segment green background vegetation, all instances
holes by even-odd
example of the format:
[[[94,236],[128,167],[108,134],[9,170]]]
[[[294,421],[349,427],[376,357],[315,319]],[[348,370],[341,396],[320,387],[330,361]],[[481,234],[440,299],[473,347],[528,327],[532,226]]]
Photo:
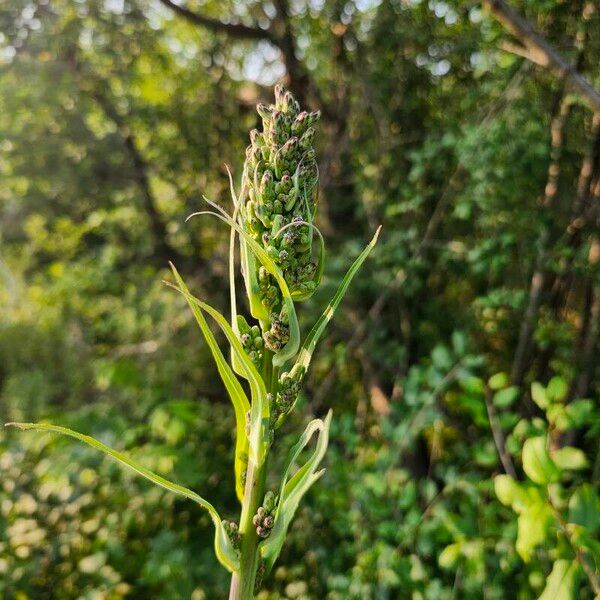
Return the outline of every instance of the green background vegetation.
[[[300,508],[280,560],[261,598],[318,599],[591,598],[600,559],[598,356],[600,323],[599,164],[598,118],[554,74],[505,49],[511,38],[477,2],[400,0],[330,1],[187,1],[192,13],[174,12],[167,0],[10,0],[0,8],[0,421],[46,419],[90,434],[126,452],[154,470],[200,492],[231,518],[238,512],[233,489],[233,413],[183,298],[162,284],[170,258],[197,294],[226,311],[228,231],[211,220],[183,220],[203,205],[201,193],[228,206],[227,162],[239,182],[248,130],[257,125],[254,103],[271,99],[273,82],[285,77],[303,103],[324,113],[318,137],[321,183],[319,219],[329,247],[324,283],[300,313],[305,330],[319,314],[343,273],[380,223],[385,226],[377,249],[354,283],[327,341],[319,349],[299,407],[274,450],[274,473],[308,417],[335,410],[324,476]],[[45,434],[0,432],[0,596],[7,598],[225,598],[229,579],[213,557],[211,522],[200,508],[149,486],[83,446]],[[590,81],[599,82],[600,16],[584,1],[537,0],[513,4]]]

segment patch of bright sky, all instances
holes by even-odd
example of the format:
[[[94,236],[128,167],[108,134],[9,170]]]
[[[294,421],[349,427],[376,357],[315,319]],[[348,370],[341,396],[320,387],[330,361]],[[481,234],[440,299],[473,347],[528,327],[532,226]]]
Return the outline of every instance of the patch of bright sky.
[[[249,80],[265,86],[272,86],[285,75],[285,68],[281,60],[280,51],[267,42],[259,42],[256,47],[245,54],[241,69],[238,73],[232,73],[233,76],[242,80]]]
[[[122,14],[124,10],[124,0],[104,0],[104,9],[108,12],[115,14]]]

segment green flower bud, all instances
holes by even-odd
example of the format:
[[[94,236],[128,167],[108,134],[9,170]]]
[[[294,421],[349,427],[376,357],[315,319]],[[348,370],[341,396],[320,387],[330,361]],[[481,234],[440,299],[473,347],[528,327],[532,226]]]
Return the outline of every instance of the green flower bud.
[[[263,503],[263,507],[265,508],[266,512],[270,514],[274,510],[276,502],[276,498],[275,494],[271,491],[267,491],[264,498]]]

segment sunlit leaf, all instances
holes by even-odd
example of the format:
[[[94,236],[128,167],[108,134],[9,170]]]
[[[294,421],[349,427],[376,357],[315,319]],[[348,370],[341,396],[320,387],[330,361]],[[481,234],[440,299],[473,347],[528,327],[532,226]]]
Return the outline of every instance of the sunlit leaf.
[[[275,514],[275,522],[269,538],[261,544],[261,552],[266,564],[266,571],[270,571],[282,548],[288,528],[302,498],[309,489],[323,474],[324,470],[316,471],[322,459],[328,446],[329,430],[332,414],[330,410],[324,421],[320,419],[316,419],[310,422],[296,445],[291,449],[289,458],[282,479],[278,502]],[[318,438],[314,452],[311,456],[298,470],[294,475],[290,476],[293,467],[301,452],[307,446],[314,433],[318,433]]]
[[[523,459],[523,468],[528,477],[536,483],[545,485],[553,482],[557,480],[559,476],[559,471],[550,456],[546,448],[546,436],[538,436],[526,440],[523,446],[522,461]]]
[[[546,587],[538,600],[575,600],[577,596],[578,585],[581,574],[581,568],[576,560],[559,559],[555,561],[550,575],[547,580]]]
[[[252,402],[249,408],[251,415],[250,436],[248,442],[253,462],[259,467],[264,461],[269,443],[268,427],[270,418],[270,407],[267,398],[267,391],[263,380],[243,348],[239,339],[228,322],[217,310],[190,294],[188,290],[180,288],[180,290],[185,296],[188,302],[205,311],[214,319],[225,335],[236,358],[250,386]],[[181,280],[173,266],[174,273],[180,282]],[[245,425],[245,412],[244,414],[244,427]]]
[[[213,334],[203,314],[194,298],[190,293],[185,283],[172,263],[171,267],[177,283],[177,288],[185,297],[201,330],[213,357],[222,380],[227,390],[234,408],[236,423],[236,443],[234,467],[235,471],[236,491],[239,500],[243,500],[243,473],[246,467],[248,451],[248,440],[245,429],[246,421],[246,415],[250,409],[250,403],[240,383],[223,355]]]
[[[122,465],[128,468],[157,485],[169,491],[194,501],[208,511],[215,527],[215,552],[221,564],[231,572],[239,570],[239,556],[232,544],[223,526],[222,521],[217,511],[212,504],[191,490],[180,485],[169,481],[139,464],[120,452],[109,447],[92,437],[64,427],[41,423],[8,423],[7,426],[13,426],[23,430],[36,430],[47,431],[71,437],[76,439],[104,453]]]
[[[370,242],[353,263],[347,272],[339,286],[333,298],[323,313],[317,321],[309,333],[301,349],[298,357],[294,366],[294,370],[304,369],[308,369],[314,351],[319,340],[324,332],[327,325],[333,317],[353,278],[376,244],[382,226],[380,226]]]

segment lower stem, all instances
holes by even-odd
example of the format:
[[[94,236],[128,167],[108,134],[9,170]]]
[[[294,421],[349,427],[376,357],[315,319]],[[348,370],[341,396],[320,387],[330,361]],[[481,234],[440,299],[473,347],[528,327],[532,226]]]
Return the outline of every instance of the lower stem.
[[[258,535],[252,520],[263,501],[265,493],[268,454],[259,468],[250,460],[248,464],[239,530],[241,534],[240,571],[232,574],[230,589],[229,600],[253,600],[257,573],[260,564],[260,558],[258,550],[258,545],[261,540]],[[269,387],[273,373],[271,353],[265,351],[265,359],[263,365],[263,378]]]
[[[242,535],[240,562],[240,571],[232,576],[229,600],[251,600],[254,596],[254,591],[260,558],[258,551],[258,543],[261,541],[252,520],[263,500],[265,492],[266,474],[266,460],[258,469],[253,465],[249,464],[240,524],[240,531]]]

